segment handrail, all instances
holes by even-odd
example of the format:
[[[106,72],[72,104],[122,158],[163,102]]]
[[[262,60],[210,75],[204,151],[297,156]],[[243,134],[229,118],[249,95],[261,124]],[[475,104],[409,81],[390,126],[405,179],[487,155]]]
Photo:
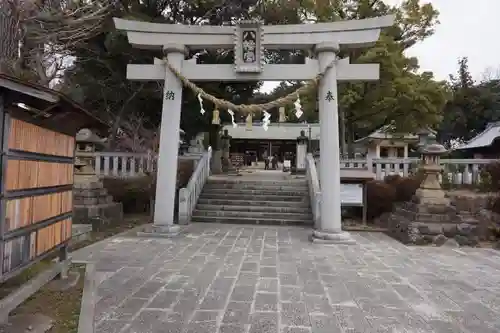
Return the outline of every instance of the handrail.
[[[309,152],[306,157],[306,176],[308,184],[310,201],[311,206],[313,215],[314,225],[315,227],[319,226],[320,221],[321,207],[321,190],[315,161],[313,155]]]
[[[210,174],[210,163],[212,155],[212,148],[209,147],[197,164],[195,170],[191,176],[189,181],[186,187],[180,189],[179,194],[179,224],[187,224],[190,222],[192,214],[205,183]]]

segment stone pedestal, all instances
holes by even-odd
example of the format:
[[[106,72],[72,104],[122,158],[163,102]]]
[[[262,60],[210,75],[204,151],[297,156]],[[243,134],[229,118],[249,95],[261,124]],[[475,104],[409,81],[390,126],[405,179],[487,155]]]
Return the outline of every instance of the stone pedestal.
[[[439,156],[447,151],[440,145],[432,144],[422,149],[422,164],[421,169],[424,173],[424,179],[412,200],[396,207],[394,211],[387,219],[388,234],[406,244],[424,245],[429,244],[440,246],[448,244],[476,245],[478,238],[475,232],[470,230],[477,221],[472,221],[466,216],[462,215],[450,201],[441,187],[438,178],[441,170]]]
[[[228,133],[228,130],[226,129],[221,137],[220,141],[222,146],[222,171],[225,173],[233,173],[237,170],[232,166],[230,158],[230,145],[231,137]]]
[[[300,135],[297,139],[296,152],[296,173],[301,174],[305,174],[306,170],[306,159],[307,151],[308,139],[305,135],[304,130],[303,132],[302,130]]]
[[[83,181],[80,179],[75,179],[73,194],[74,209],[73,210],[73,224],[92,224],[94,230],[98,229],[103,225],[108,225],[123,222],[123,208],[121,203],[113,202],[112,197],[108,195],[107,191],[103,186],[102,182],[98,181]],[[77,175],[76,178],[81,177]]]

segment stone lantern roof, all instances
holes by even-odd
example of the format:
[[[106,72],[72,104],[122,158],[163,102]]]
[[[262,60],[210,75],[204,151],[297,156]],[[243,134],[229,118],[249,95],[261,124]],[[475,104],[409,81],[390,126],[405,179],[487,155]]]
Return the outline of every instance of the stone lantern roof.
[[[446,153],[447,152],[446,148],[442,145],[437,143],[434,143],[423,147],[421,151],[422,154],[431,155],[442,155]]]
[[[106,140],[106,138],[101,138],[98,136],[92,131],[90,129],[84,128],[85,129],[81,129],[76,135],[76,139],[75,137],[76,142],[81,143],[82,143],[103,144]]]

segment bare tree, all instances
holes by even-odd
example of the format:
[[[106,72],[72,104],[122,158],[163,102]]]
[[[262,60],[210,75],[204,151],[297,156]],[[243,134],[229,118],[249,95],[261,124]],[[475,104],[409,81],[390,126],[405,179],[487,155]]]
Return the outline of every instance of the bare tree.
[[[14,68],[18,67],[17,61],[19,58],[20,30],[20,23],[21,17],[19,9],[19,0],[0,0],[0,29],[1,33],[0,44],[0,72],[11,72]]]
[[[0,71],[24,78],[48,86],[61,77],[64,70],[71,62],[68,58],[69,48],[93,37],[100,33],[104,22],[110,13],[112,6],[111,0],[74,1],[56,0],[0,0],[0,30],[2,34],[0,41]]]
[[[500,80],[500,66],[495,68],[493,67],[487,67],[481,76],[481,81],[484,82],[488,82],[494,80]]]

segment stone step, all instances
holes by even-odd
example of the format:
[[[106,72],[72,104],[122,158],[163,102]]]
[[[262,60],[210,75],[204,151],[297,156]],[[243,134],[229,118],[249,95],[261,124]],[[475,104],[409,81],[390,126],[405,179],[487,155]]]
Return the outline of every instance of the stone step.
[[[257,207],[278,207],[287,208],[285,207],[308,208],[309,206],[309,201],[292,202],[290,201],[267,201],[250,200],[252,201],[244,200],[237,200],[215,199],[209,199],[201,197],[198,201],[198,205],[205,205],[228,206],[234,206]]]
[[[73,204],[76,205],[94,205],[110,203],[114,202],[112,196],[106,195],[107,196],[91,197],[86,197],[74,196],[73,199]]]
[[[208,205],[198,204],[195,209],[201,211],[232,212],[243,212],[264,213],[299,214],[310,213],[309,207],[294,207],[296,206],[288,207],[259,206],[241,205]]]
[[[460,216],[460,218],[461,223],[463,223],[473,225],[479,224],[479,220],[476,217],[467,215],[464,215]]]
[[[194,222],[217,223],[238,224],[247,224],[278,225],[313,225],[313,219],[297,220],[289,220],[281,218],[256,218],[234,217],[208,216],[197,215],[193,215],[191,221]]]
[[[230,183],[232,184],[224,183],[206,183],[203,188],[207,190],[216,189],[231,189],[254,190],[259,190],[264,189],[269,190],[273,190],[277,192],[282,191],[308,191],[308,187],[307,184],[282,185],[267,184],[261,185],[257,184],[237,183]]]
[[[107,196],[108,194],[107,189],[103,188],[93,189],[86,189],[74,188],[73,191],[73,196],[75,197],[90,198],[103,196]]]
[[[112,202],[112,203],[93,205],[85,206],[87,205],[73,205],[73,219],[74,223],[83,223],[85,224],[92,220],[98,219],[103,220],[103,223],[120,223],[123,219],[123,208],[121,203]]]
[[[222,193],[218,193],[202,192],[199,199],[216,199],[230,201],[236,200],[259,201],[278,201],[301,202],[309,202],[309,198],[306,194],[290,196],[284,195],[274,195],[266,194],[262,195],[256,194]]]
[[[207,180],[206,184],[237,184],[260,185],[272,185],[285,186],[290,185],[288,186],[301,185],[307,185],[307,181],[303,179],[281,180],[270,180],[256,179],[252,179],[241,177],[237,177],[233,179],[229,178],[222,179],[210,178]]]
[[[193,215],[200,216],[205,216],[228,217],[239,217],[259,219],[262,218],[272,218],[288,220],[299,220],[299,221],[311,219],[312,221],[312,215],[310,212],[300,213],[292,213],[270,212],[241,211],[210,211],[194,209]]]
[[[269,195],[292,196],[304,196],[308,195],[308,192],[303,190],[274,190],[263,187],[260,189],[221,189],[207,188],[202,191],[208,194],[217,194],[240,195],[253,195],[257,194],[262,195]]]

